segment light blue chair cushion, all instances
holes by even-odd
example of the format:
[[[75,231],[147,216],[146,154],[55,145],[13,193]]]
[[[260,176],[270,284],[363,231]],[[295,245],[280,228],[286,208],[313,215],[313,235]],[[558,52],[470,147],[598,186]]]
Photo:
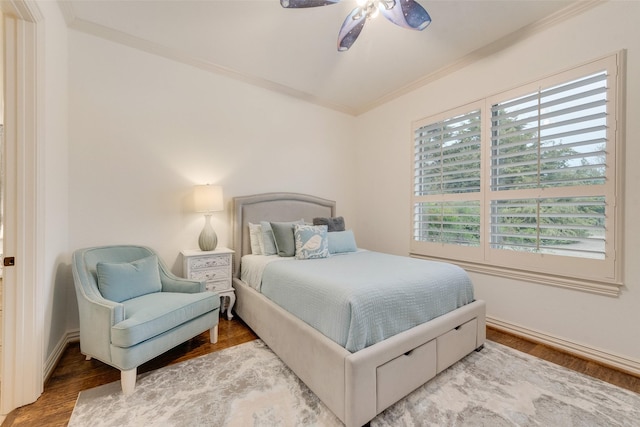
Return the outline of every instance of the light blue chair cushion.
[[[220,297],[214,292],[190,293],[159,292],[123,301],[126,319],[111,327],[111,342],[114,346],[127,348],[133,346],[177,327],[213,310],[218,309],[220,304]]]
[[[109,300],[117,302],[121,302],[147,294],[162,291],[162,286],[159,271],[158,257],[153,255],[130,262],[98,262],[96,265],[98,288],[103,297]]]
[[[347,230],[345,231],[340,231],[332,232],[328,233],[328,243],[329,253],[332,254],[349,252],[353,252],[357,251],[357,247],[354,234],[352,230]]]

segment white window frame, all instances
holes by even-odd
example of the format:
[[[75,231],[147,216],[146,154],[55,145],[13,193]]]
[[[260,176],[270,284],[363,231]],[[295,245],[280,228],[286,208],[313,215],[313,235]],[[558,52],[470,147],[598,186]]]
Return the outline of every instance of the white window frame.
[[[623,93],[624,50],[614,54],[542,79],[412,123],[412,134],[411,143],[413,148],[415,131],[422,127],[479,109],[481,113],[482,133],[482,182],[480,193],[471,193],[428,195],[416,195],[414,184],[414,154],[411,165],[412,178],[411,185],[411,221],[410,256],[442,260],[455,263],[470,271],[583,290],[593,293],[618,296],[623,283],[621,250],[622,246],[623,144]],[[594,259],[496,249],[490,248],[490,213],[491,201],[505,199],[504,192],[490,191],[491,177],[491,106],[545,88],[565,83],[607,69],[607,130],[606,184],[594,186],[594,195],[604,195],[606,199],[605,259]],[[423,202],[468,200],[480,198],[480,245],[476,247],[414,240],[414,214],[416,205]],[[545,198],[567,196],[567,187],[537,189],[534,197]],[[531,198],[532,193],[513,190],[508,199]]]

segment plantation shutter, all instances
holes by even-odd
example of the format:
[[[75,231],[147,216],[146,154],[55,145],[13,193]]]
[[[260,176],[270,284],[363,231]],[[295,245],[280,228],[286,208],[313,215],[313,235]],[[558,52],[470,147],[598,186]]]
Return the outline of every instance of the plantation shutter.
[[[473,246],[480,246],[480,206],[479,195],[481,188],[481,138],[480,109],[475,110],[421,126],[414,131],[414,196],[421,201],[414,204],[414,240],[418,241]]]
[[[599,72],[563,84],[540,90],[530,94],[498,103],[492,106],[491,147],[491,248],[601,259],[605,257],[605,213],[606,201],[603,191],[594,193],[594,188],[605,183],[607,159],[607,72]],[[559,197],[541,198],[539,189],[556,188]],[[496,194],[507,193],[512,197],[502,199]]]
[[[480,192],[480,111],[476,110],[466,114],[418,128],[415,132],[415,194],[420,195],[473,192]]]
[[[600,184],[604,183],[606,159],[607,73],[601,72],[569,83],[539,91],[520,98],[503,102],[492,106],[492,148],[491,189],[495,191],[514,189]]]
[[[411,241],[410,252],[412,256],[454,262],[471,271],[572,288],[616,296],[622,283],[622,259],[619,255],[623,247],[622,218],[622,150],[624,133],[621,90],[624,55],[616,54],[486,97],[475,102],[412,123]]]

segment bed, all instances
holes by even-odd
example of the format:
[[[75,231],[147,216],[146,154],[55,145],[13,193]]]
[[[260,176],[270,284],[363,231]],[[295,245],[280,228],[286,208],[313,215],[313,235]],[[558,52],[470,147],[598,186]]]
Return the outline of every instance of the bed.
[[[264,221],[292,221],[302,219],[309,221],[316,217],[336,217],[335,202],[314,196],[294,193],[268,193],[234,198],[234,231],[233,238],[235,251],[233,284],[237,297],[235,312],[293,371],[347,427],[363,426],[378,414],[471,352],[482,347],[486,338],[485,325],[485,305],[483,301],[474,300],[437,317],[353,352],[349,351],[339,344],[275,303],[241,279],[241,258],[251,253],[249,224]]]

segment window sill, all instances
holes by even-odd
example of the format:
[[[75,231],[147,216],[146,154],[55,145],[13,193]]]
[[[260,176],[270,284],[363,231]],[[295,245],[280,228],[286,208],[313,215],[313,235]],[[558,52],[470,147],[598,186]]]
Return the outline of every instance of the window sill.
[[[512,279],[520,280],[576,290],[612,297],[619,297],[623,283],[615,283],[573,278],[528,271],[507,268],[449,259],[427,256],[415,253],[411,253],[408,255],[415,258],[446,262],[459,266],[467,271]]]

